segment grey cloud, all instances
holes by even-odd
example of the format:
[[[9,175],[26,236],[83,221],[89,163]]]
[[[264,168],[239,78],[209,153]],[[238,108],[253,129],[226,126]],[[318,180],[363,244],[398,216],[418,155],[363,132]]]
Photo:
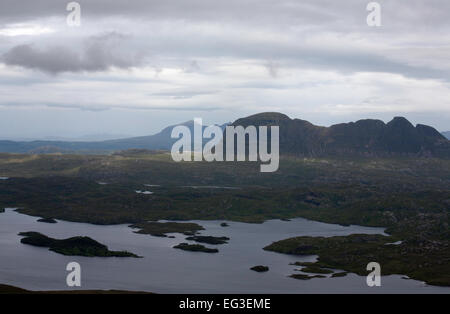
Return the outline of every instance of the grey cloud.
[[[138,106],[134,105],[95,105],[63,104],[52,103],[50,104],[46,104],[47,107],[55,108],[70,109],[77,109],[85,111],[89,111],[98,112],[115,109],[137,110],[148,111],[161,111],[159,110],[168,111],[212,111],[224,109],[224,108],[220,106],[204,105],[188,105],[168,106],[154,105],[150,104]]]
[[[118,16],[133,19],[137,18],[144,19],[199,21],[245,23],[257,23],[262,26],[271,25],[287,26],[286,25],[329,26],[334,27],[335,31],[346,30],[353,27],[363,27],[365,22],[367,0],[351,0],[341,1],[319,0],[244,0],[229,0],[225,1],[195,0],[184,1],[174,0],[142,0],[124,1],[96,0],[80,1],[83,17],[92,18]],[[449,27],[448,13],[450,6],[449,0],[399,0],[395,1],[385,0],[378,0],[383,7],[383,18],[386,26],[390,25],[399,29],[410,28]],[[0,4],[0,23],[11,23],[28,19],[34,20],[42,18],[57,16],[63,17],[67,15],[66,6],[69,1],[51,0],[2,0]]]
[[[217,91],[205,91],[197,90],[199,91],[192,90],[186,91],[188,90],[176,90],[172,91],[168,91],[164,92],[152,93],[151,96],[164,97],[169,97],[173,99],[190,99],[197,96],[209,95],[213,95],[217,93]]]
[[[89,106],[70,103],[65,104],[63,103],[41,102],[42,101],[26,102],[22,102],[15,101],[11,102],[0,102],[0,107],[7,108],[32,108],[38,106],[42,106],[51,108],[66,109],[78,109],[84,111],[99,112],[109,110],[111,106],[97,105],[89,105]]]
[[[287,68],[297,68],[338,71],[343,73],[364,72],[377,72],[394,73],[420,79],[429,78],[449,80],[450,76],[447,70],[441,70],[425,66],[417,66],[411,65],[400,59],[390,59],[388,55],[384,55],[377,51],[355,47],[341,47],[337,49],[328,46],[325,41],[322,46],[313,45],[303,42],[278,42],[277,40],[261,38],[237,38],[224,33],[220,39],[198,35],[194,40],[190,36],[152,40],[151,34],[146,49],[161,56],[178,58],[182,59],[187,57],[213,58],[229,57],[242,60],[268,60],[263,64],[267,69],[270,76],[276,78],[280,69]],[[408,48],[404,48],[405,54]]]
[[[124,68],[128,68],[139,65],[142,60],[142,55],[126,53],[125,54],[117,49],[119,43],[125,39],[124,35],[113,33],[109,33],[88,38],[79,52],[76,49],[63,46],[54,45],[45,49],[40,49],[31,44],[24,44],[18,45],[12,48],[3,55],[1,59],[6,65],[20,66],[26,68],[40,70],[49,73],[55,74],[63,72],[99,71],[103,71],[113,67]]]
[[[418,67],[407,64],[408,47],[403,47],[405,59],[393,60],[374,51],[360,49],[356,47],[336,51],[325,41],[321,47],[312,47],[301,43],[302,38],[323,33],[354,33],[356,38],[375,33],[374,40],[380,39],[384,42],[393,42],[397,38],[401,39],[401,31],[426,30],[432,26],[435,33],[440,27],[450,32],[450,20],[446,17],[450,7],[449,0],[421,0],[397,1],[381,0],[383,28],[374,30],[365,24],[367,0],[350,0],[342,1],[320,0],[299,1],[295,0],[234,0],[222,1],[200,0],[179,1],[173,0],[140,0],[128,1],[90,0],[80,2],[82,9],[82,19],[86,18],[90,23],[82,24],[87,30],[102,18],[108,18],[107,22],[113,27],[115,19],[126,20],[130,31],[140,34],[138,40],[127,42],[128,38],[116,33],[105,36],[90,37],[81,51],[52,44],[43,49],[23,43],[14,47],[7,52],[2,60],[7,64],[42,70],[51,73],[89,71],[102,71],[114,66],[124,68],[140,65],[144,58],[142,54],[134,55],[129,52],[139,47],[149,55],[158,55],[163,63],[171,57],[183,59],[231,57],[274,61],[266,65],[270,76],[276,78],[278,67],[299,67],[313,69],[328,69],[346,72],[363,71],[396,73],[417,78],[436,78],[448,80],[450,73],[424,66]],[[0,25],[13,19],[21,21],[56,16],[65,17],[65,3],[57,0],[3,0],[0,4]],[[272,37],[264,35],[265,31],[289,35],[290,41],[278,42]],[[193,60],[189,67],[183,67],[186,72],[204,72],[208,70]],[[208,23],[219,25],[221,30],[208,32]],[[243,36],[247,30],[260,32],[255,38]],[[253,24],[249,29],[241,24]],[[140,24],[143,20],[151,24]],[[123,43],[114,46],[112,42]]]
[[[397,73],[407,77],[440,79],[446,82],[417,82],[410,88],[423,89],[423,95],[437,95],[424,100],[424,112],[417,113],[417,120],[444,128],[449,122],[449,110],[442,110],[448,95],[448,83],[450,79],[450,59],[445,51],[450,32],[450,0],[376,0],[382,5],[382,28],[371,28],[366,25],[366,6],[369,0],[229,0],[225,1],[209,0],[78,0],[82,10],[82,27],[68,28],[65,22],[67,0],[0,0],[0,29],[15,29],[14,23],[52,29],[53,32],[31,36],[0,36],[0,61],[12,67],[0,65],[0,87],[1,131],[34,132],[40,128],[54,132],[55,121],[59,121],[63,130],[72,118],[77,128],[106,126],[111,116],[110,131],[116,133],[118,126],[134,129],[139,120],[144,125],[164,124],[175,116],[209,116],[214,122],[228,120],[263,110],[278,110],[318,122],[341,122],[344,116],[335,116],[340,109],[329,111],[335,104],[360,101],[369,108],[378,103],[400,111],[408,107],[401,104],[419,102],[401,80],[397,86],[394,78],[386,83],[386,75],[371,75],[368,83],[363,81],[360,86],[347,85],[338,91],[340,81],[333,82],[334,75],[321,74],[322,70],[347,74],[358,72],[378,72]],[[90,73],[83,72],[105,71],[112,67],[126,68],[145,66],[143,71]],[[311,83],[299,78],[303,70],[314,70]],[[246,65],[266,67],[264,71],[245,71]],[[361,118],[361,112],[350,113],[343,110],[342,114],[351,115],[354,120]],[[12,66],[38,70],[33,73]],[[318,85],[303,93],[300,89]],[[22,107],[34,113],[24,115]],[[63,73],[63,76],[45,75]],[[53,119],[61,115],[66,119]],[[90,123],[85,117],[93,117]],[[349,91],[343,96],[340,91]]]
[[[85,111],[99,112],[109,110],[110,108],[109,106],[97,105],[93,105],[85,106],[87,105],[69,104],[48,103],[44,105],[51,108],[74,109],[77,109]]]
[[[195,60],[194,60],[190,62],[188,66],[184,68],[184,71],[187,73],[191,73],[200,72],[201,70],[201,69],[197,61]]]
[[[74,109],[91,112],[101,112],[120,109],[128,110],[149,111],[185,111],[189,112],[193,111],[202,112],[208,112],[226,109],[226,106],[205,104],[185,105],[169,105],[171,106],[163,105],[164,106],[151,104],[141,105],[135,105],[131,104],[123,105],[97,104],[80,104],[74,103],[34,102],[0,102],[0,107],[9,108],[32,108],[38,106],[44,106],[49,108],[66,109]]]
[[[78,1],[81,6],[83,16],[90,17],[118,16],[132,18],[173,19],[213,21],[223,20],[244,21],[270,21],[271,16],[277,23],[300,18],[304,21],[319,20],[320,17],[330,19],[333,15],[333,9],[325,10],[331,5],[314,4],[321,1],[309,1],[282,0],[277,2],[270,0],[231,0],[225,1],[193,0],[186,1],[172,0],[144,0],[122,1],[100,0],[91,0],[87,1]],[[66,6],[69,1],[51,0],[2,0],[0,7],[0,17],[2,22],[12,22],[25,19],[36,19],[54,16],[67,16]],[[303,13],[301,17],[297,15]]]
[[[279,68],[278,64],[274,63],[273,61],[270,61],[265,65],[267,69],[269,74],[272,78],[276,78],[278,75]]]
[[[276,90],[297,89],[307,87],[313,87],[318,85],[319,83],[317,82],[298,83],[294,84],[278,83],[275,79],[271,82],[259,81],[250,81],[238,84],[231,84],[226,87],[236,89],[249,89]],[[324,80],[320,82],[322,85],[328,82]]]

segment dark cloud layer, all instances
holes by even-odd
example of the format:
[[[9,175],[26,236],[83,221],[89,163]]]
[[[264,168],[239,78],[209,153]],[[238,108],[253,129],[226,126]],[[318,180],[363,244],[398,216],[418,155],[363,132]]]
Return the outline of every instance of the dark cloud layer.
[[[142,58],[135,54],[128,54],[124,55],[123,52],[118,50],[117,46],[124,40],[125,36],[115,33],[110,33],[99,36],[92,37],[85,41],[81,50],[77,51],[72,48],[55,45],[41,49],[31,44],[23,44],[15,46],[5,53],[1,58],[4,63],[8,65],[19,66],[31,69],[35,69],[54,74],[65,72],[98,71],[102,71],[107,70],[112,67],[124,68],[128,68],[139,65],[142,60]]]
[[[166,20],[173,19],[189,21],[213,21],[240,23],[257,23],[261,25],[283,26],[295,24],[313,26],[333,26],[336,31],[362,26],[365,20],[364,15],[369,0],[349,0],[341,1],[319,0],[232,0],[222,1],[200,0],[135,0],[131,1],[107,0],[77,0],[81,5],[83,15],[92,18],[113,16],[117,17]],[[398,28],[409,28],[444,27],[448,28],[449,24],[448,15],[450,4],[448,0],[378,0],[382,6],[384,13],[383,19],[389,24]],[[0,23],[12,23],[28,19],[33,20],[42,18],[67,15],[66,6],[71,0],[2,0],[0,4]]]
[[[77,0],[81,4],[83,29],[94,28],[104,18],[108,19],[107,28],[114,28],[114,21],[129,21],[123,25],[130,27],[122,31],[141,34],[139,38],[131,42],[119,34],[104,36],[90,37],[79,49],[69,46],[60,45],[61,34],[55,35],[55,39],[42,46],[19,42],[8,48],[1,61],[9,65],[15,65],[50,73],[92,71],[102,71],[112,67],[127,68],[142,64],[144,53],[136,54],[137,47],[141,47],[146,56],[153,54],[168,58],[188,59],[229,57],[240,59],[257,59],[266,64],[269,75],[276,79],[279,67],[283,66],[355,72],[359,71],[399,73],[407,77],[449,79],[448,71],[432,68],[426,65],[415,65],[407,60],[408,54],[407,47],[399,47],[406,52],[405,58],[391,59],[387,52],[380,53],[365,47],[345,47],[346,42],[337,50],[325,40],[321,46],[302,44],[303,38],[325,33],[356,34],[355,39],[373,34],[375,42],[380,33],[394,44],[396,38],[402,40],[404,32],[427,31],[432,35],[441,30],[450,31],[450,20],[447,16],[450,9],[450,2],[446,0],[381,0],[383,28],[373,29],[365,25],[367,0],[351,0],[341,1],[319,0],[300,1],[296,0],[234,0],[222,1],[200,0],[144,0],[122,1],[100,0]],[[69,1],[53,0],[2,0],[0,4],[0,25],[15,22],[37,21],[58,15],[62,21],[67,14],[65,7]],[[281,34],[289,34],[292,40],[279,42],[269,35],[272,31]],[[238,30],[260,33],[241,38]],[[185,34],[178,28],[187,28]],[[138,29],[149,27],[148,32]],[[193,64],[192,71],[199,71]],[[249,28],[241,24],[252,24]]]

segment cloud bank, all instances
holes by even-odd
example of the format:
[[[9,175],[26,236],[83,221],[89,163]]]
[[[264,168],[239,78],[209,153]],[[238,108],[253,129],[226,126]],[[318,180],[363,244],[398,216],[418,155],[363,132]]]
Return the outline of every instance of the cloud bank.
[[[0,4],[0,132],[9,132],[11,128],[21,130],[30,125],[24,117],[25,108],[50,112],[61,115],[78,110],[97,114],[91,127],[114,128],[119,126],[106,121],[118,121],[125,111],[134,112],[134,119],[140,120],[143,111],[151,113],[149,119],[157,123],[142,123],[140,129],[142,134],[157,131],[158,122],[161,126],[191,119],[195,116],[209,118],[212,122],[223,123],[245,115],[263,111],[280,111],[324,125],[369,117],[389,120],[394,115],[404,115],[415,121],[434,125],[442,130],[450,129],[450,23],[448,17],[450,2],[443,0],[380,0],[382,11],[382,27],[369,27],[366,22],[368,0],[333,1],[329,0],[237,0],[223,1],[197,0],[150,0],[120,1],[98,0],[81,1],[81,27],[69,27],[66,23],[66,2],[57,0],[3,0]],[[3,120],[15,116],[17,127],[8,123],[8,130],[1,128]],[[36,122],[35,132],[53,121],[42,116],[42,122]],[[120,132],[128,134],[127,129],[137,127],[133,121],[127,121]],[[74,128],[88,127],[81,120]]]

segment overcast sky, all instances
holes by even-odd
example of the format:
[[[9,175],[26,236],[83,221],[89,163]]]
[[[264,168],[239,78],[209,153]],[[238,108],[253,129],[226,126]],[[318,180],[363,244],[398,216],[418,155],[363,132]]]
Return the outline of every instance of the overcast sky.
[[[450,2],[446,0],[395,0],[377,1],[381,6],[381,27],[370,27],[366,24],[368,0],[226,0],[133,0],[127,1],[93,0],[77,1],[81,6],[81,27],[68,27],[66,5],[71,1],[57,0],[0,0],[0,138],[79,137],[88,134],[141,135],[153,134],[165,126],[200,117],[207,123],[222,123],[262,111],[278,111],[322,126],[366,118],[376,118],[388,121],[395,116],[405,116],[412,122],[432,125],[441,131],[450,130]]]

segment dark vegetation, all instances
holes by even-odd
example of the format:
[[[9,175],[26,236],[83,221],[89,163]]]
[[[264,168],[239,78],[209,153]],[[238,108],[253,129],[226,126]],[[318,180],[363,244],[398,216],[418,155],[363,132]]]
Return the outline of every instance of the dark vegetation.
[[[320,267],[314,266],[309,266],[302,268],[301,271],[306,273],[323,274],[332,274],[333,272],[333,271],[329,269],[325,269]]]
[[[340,273],[336,273],[332,274],[332,276],[330,277],[334,278],[339,277],[343,277],[347,276],[348,272],[338,272]]]
[[[332,277],[341,277],[346,275],[346,273],[344,272],[336,273],[335,274],[333,270],[321,267],[320,268],[320,263],[314,262],[296,262],[290,265],[302,266],[302,268],[298,269],[294,269],[297,271],[301,271],[305,273],[322,274],[332,274],[331,278]]]
[[[186,240],[189,240],[201,243],[205,243],[215,245],[224,244],[228,243],[228,240],[231,240],[227,237],[223,237],[205,236],[190,236],[192,237],[187,237]]]
[[[135,231],[135,233],[144,234],[149,234],[154,236],[165,237],[167,233],[177,233],[192,234],[200,230],[204,230],[203,227],[195,223],[189,223],[167,222],[142,222],[129,226],[132,228],[137,228],[141,230]]]
[[[20,288],[8,285],[0,284],[0,294],[149,294],[149,292],[130,291],[114,290],[71,290],[49,291],[33,291]]]
[[[53,224],[58,222],[55,219],[51,218],[42,218],[37,220],[39,222],[47,223],[51,223]]]
[[[112,251],[108,250],[108,247],[88,237],[74,237],[62,240],[54,239],[37,232],[22,232],[18,235],[25,237],[21,239],[21,243],[41,247],[48,247],[50,251],[65,255],[74,256],[97,257],[139,257],[136,255],[126,251]]]
[[[299,264],[307,267],[301,271],[314,270],[321,268],[336,268],[362,275],[367,275],[366,266],[370,261],[375,261],[382,265],[382,275],[399,274],[405,274],[412,278],[424,281],[433,285],[450,285],[450,274],[449,270],[450,260],[450,253],[448,242],[426,239],[418,235],[412,235],[400,245],[386,245],[395,241],[396,237],[379,235],[352,235],[344,237],[297,237],[276,242],[264,248],[266,250],[295,255],[319,255],[317,263]],[[316,273],[317,271],[310,271]]]
[[[290,277],[295,279],[302,280],[309,280],[315,278],[326,278],[326,276],[320,275],[315,275],[297,274],[294,274],[290,275]]]
[[[0,156],[0,168],[27,174],[28,178],[16,177],[0,181],[0,204],[4,207],[20,207],[19,212],[37,216],[99,224],[134,223],[161,219],[176,220],[205,219],[221,219],[249,222],[261,222],[268,219],[292,218],[299,216],[329,222],[389,227],[398,221],[421,213],[436,215],[447,214],[450,203],[450,162],[437,159],[379,159],[363,160],[282,159],[279,171],[271,175],[260,173],[255,163],[217,163],[217,167],[208,163],[173,163],[168,155],[150,155],[121,158],[114,156],[97,156],[84,162],[71,164],[71,158],[90,158],[82,156]],[[240,190],[185,188],[187,184],[209,185],[214,184],[240,186]],[[135,190],[150,182],[161,186],[152,188],[153,195],[136,194]],[[53,168],[57,173],[48,170],[47,175],[41,176],[45,168]],[[99,181],[111,182],[100,186]]]
[[[258,265],[256,266],[250,268],[250,269],[256,272],[265,272],[269,271],[269,267],[268,266]]]
[[[16,287],[7,285],[0,284],[0,294],[20,294],[29,293],[30,291]]]
[[[208,248],[202,245],[198,244],[191,244],[185,243],[181,243],[173,247],[174,248],[183,250],[188,251],[197,252],[214,253],[218,253],[219,251],[218,249]]]

